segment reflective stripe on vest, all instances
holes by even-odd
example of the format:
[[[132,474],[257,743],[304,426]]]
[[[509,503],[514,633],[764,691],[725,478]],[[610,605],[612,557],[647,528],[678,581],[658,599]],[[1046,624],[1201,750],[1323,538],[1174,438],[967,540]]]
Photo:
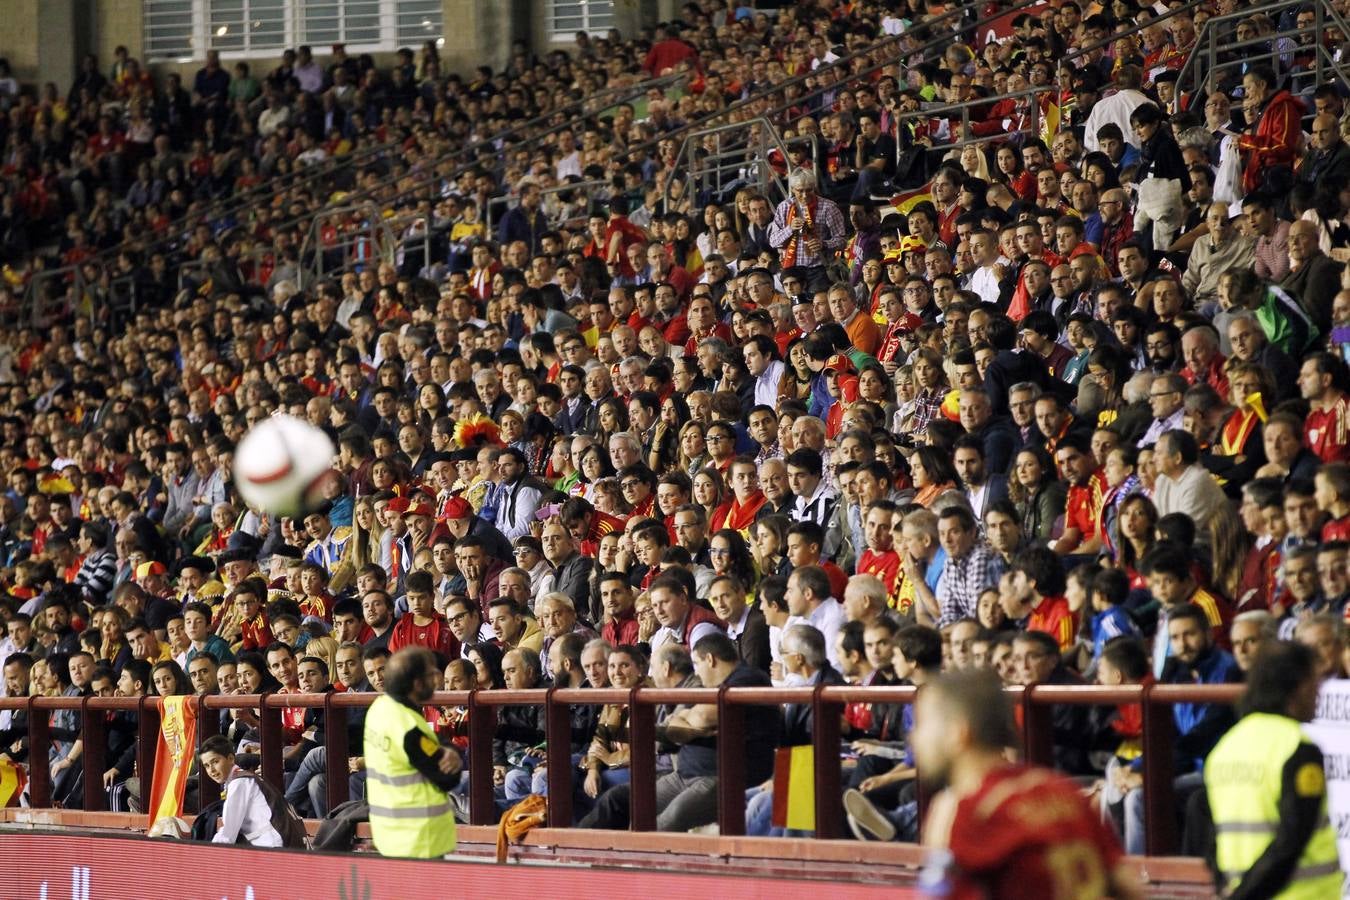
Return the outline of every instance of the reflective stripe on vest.
[[[381,806],[369,805],[369,815],[400,819],[431,818],[443,815],[452,810],[451,805],[448,801],[444,803],[421,807],[400,807],[394,808]]]
[[[1295,869],[1291,878],[1290,886],[1299,881],[1326,877],[1333,874],[1340,876],[1339,861],[1332,861],[1313,865],[1302,866]],[[1239,880],[1246,874],[1246,870],[1222,872],[1225,878]]]
[[[392,787],[411,786],[420,784],[424,780],[424,776],[417,772],[401,775],[390,775],[380,772],[367,770],[367,780]]]

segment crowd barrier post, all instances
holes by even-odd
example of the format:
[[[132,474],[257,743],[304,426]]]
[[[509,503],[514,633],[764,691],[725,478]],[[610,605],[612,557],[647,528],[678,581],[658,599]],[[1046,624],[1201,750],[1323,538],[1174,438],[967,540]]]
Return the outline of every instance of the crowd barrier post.
[[[745,751],[745,717],[744,708],[731,702],[728,696],[729,686],[723,684],[718,689],[716,704],[718,712],[717,725],[717,755],[718,769],[717,780],[719,833],[723,836],[739,836],[745,833],[746,790]]]
[[[107,794],[103,787],[103,774],[107,767],[106,760],[107,713],[93,705],[99,698],[87,696],[81,699],[80,715],[83,753],[81,759],[83,778],[83,809],[90,811],[104,811],[107,805]]]
[[[493,775],[493,743],[496,727],[496,708],[490,705],[479,703],[480,690],[474,690],[468,697],[469,717],[469,734],[470,822],[475,825],[490,825],[496,823]]]
[[[349,752],[348,727],[349,711],[346,706],[333,702],[346,695],[329,690],[325,700],[324,713],[326,768],[326,803],[330,811],[349,799]]]
[[[656,826],[656,801],[655,797],[656,767],[656,748],[655,705],[643,702],[641,694],[645,689],[638,686],[630,691],[629,710],[629,731],[631,751],[630,766],[630,829],[635,832],[654,831]]]
[[[1174,787],[1175,767],[1173,748],[1176,738],[1173,704],[1154,701],[1155,684],[1144,687],[1142,703],[1143,717],[1144,792],[1146,853],[1150,855],[1173,855],[1178,847],[1178,826]]]
[[[285,695],[265,694],[260,697],[259,708],[260,766],[261,777],[280,791],[284,791],[284,764],[283,759],[284,735],[282,723],[282,705],[271,701],[284,699]]]
[[[548,786],[547,805],[547,822],[556,827],[570,827],[573,819],[573,766],[571,758],[571,731],[570,704],[558,701],[555,695],[561,689],[555,686],[549,689],[544,699],[544,711],[546,746],[546,759]]]
[[[840,754],[841,722],[844,710],[844,703],[826,699],[824,693],[826,686],[821,684],[814,689],[812,701],[814,767],[815,837],[825,839],[843,838],[842,806],[841,801],[843,794]]]

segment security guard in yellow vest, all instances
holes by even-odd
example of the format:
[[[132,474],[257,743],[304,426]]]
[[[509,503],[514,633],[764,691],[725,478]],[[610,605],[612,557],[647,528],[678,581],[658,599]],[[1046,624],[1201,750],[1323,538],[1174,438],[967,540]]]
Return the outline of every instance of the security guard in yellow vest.
[[[372,704],[365,719],[364,741],[370,825],[375,846],[384,857],[436,858],[451,852],[456,846],[455,817],[446,793],[458,783],[462,762],[456,750],[441,746],[422,709],[439,685],[435,656],[424,647],[411,646],[394,653],[385,667],[385,693]]]
[[[1255,658],[1242,704],[1243,718],[1218,743],[1205,762],[1204,778],[1215,837],[1213,866],[1220,889],[1227,898],[1340,898],[1342,877],[1339,866],[1335,834],[1329,823],[1322,752],[1303,734],[1300,724],[1314,718],[1319,684],[1312,651],[1298,643],[1272,642]]]

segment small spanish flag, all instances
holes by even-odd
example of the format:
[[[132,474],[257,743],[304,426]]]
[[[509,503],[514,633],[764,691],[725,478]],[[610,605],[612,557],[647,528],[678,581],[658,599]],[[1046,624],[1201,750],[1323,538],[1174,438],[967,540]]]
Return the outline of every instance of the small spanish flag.
[[[17,807],[20,801],[20,797],[27,786],[27,779],[26,770],[21,766],[7,759],[0,759],[0,808]]]
[[[814,748],[810,744],[780,748],[776,751],[773,788],[772,826],[809,831],[815,831]]]
[[[893,197],[887,205],[880,208],[877,213],[882,217],[893,214],[906,215],[917,205],[922,202],[932,202],[932,180],[917,188],[899,193]]]

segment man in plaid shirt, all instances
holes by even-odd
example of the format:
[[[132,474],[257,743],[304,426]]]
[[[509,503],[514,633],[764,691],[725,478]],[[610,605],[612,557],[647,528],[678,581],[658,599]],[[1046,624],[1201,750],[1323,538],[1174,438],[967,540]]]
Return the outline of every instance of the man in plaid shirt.
[[[939,540],[948,555],[938,582],[936,593],[941,612],[938,627],[944,627],[962,618],[977,618],[977,602],[980,593],[987,588],[996,588],[1006,566],[1001,556],[979,537],[976,522],[972,513],[963,506],[954,506],[942,511],[939,520]]]

